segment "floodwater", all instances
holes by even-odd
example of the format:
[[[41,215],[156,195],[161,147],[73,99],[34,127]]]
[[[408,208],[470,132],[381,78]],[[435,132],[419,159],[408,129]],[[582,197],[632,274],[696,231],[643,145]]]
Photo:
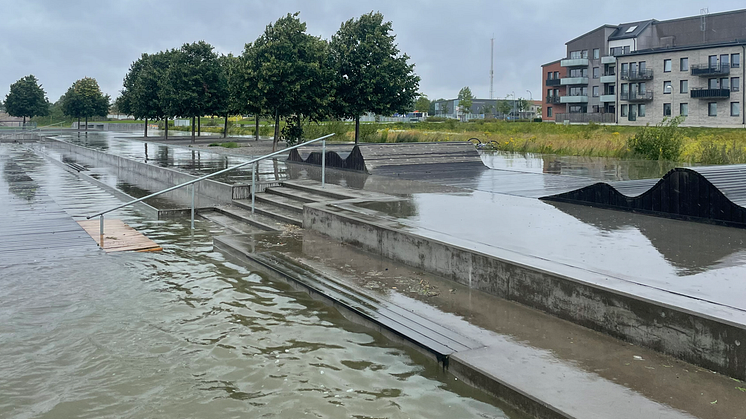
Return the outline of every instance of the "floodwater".
[[[376,333],[346,321],[337,311],[264,274],[234,263],[212,248],[212,236],[224,233],[207,221],[198,221],[193,232],[183,220],[153,221],[128,208],[114,214],[163,246],[163,253],[92,253],[64,257],[40,250],[34,260],[17,261],[0,269],[0,417],[16,418],[185,417],[308,417],[401,418],[521,417],[514,413],[507,414],[491,399],[444,374],[438,364],[403,346],[389,342]],[[121,202],[111,195],[18,146],[0,145],[0,165],[12,158],[50,196],[72,216],[92,213]],[[8,187],[9,180],[0,179],[0,187]]]
[[[532,173],[540,173],[583,177],[601,181],[620,181],[659,178],[675,167],[687,167],[692,165],[688,163],[634,159],[623,159],[607,157],[564,156],[549,154],[518,153],[480,150],[480,154],[484,163],[492,169],[498,169]]]
[[[95,150],[106,152],[136,161],[174,169],[197,176],[201,176],[219,171],[251,160],[252,156],[233,156],[197,149],[192,150],[188,148],[189,140],[185,140],[184,147],[171,146],[145,141],[134,141],[127,138],[135,135],[116,132],[90,132],[54,136],[56,139]],[[258,179],[287,179],[286,167],[282,161],[264,160],[259,163],[257,175]],[[230,184],[251,182],[251,165],[224,174],[215,176],[213,180]],[[103,172],[100,180],[110,183],[116,181],[110,180],[114,174],[110,172]],[[74,160],[75,156],[62,156],[61,160]],[[218,142],[223,139],[215,137]]]

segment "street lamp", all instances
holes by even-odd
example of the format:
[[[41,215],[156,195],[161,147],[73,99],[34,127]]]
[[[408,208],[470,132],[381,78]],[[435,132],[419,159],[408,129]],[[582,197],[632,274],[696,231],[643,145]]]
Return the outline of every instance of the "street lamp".
[[[512,93],[513,99],[513,117],[515,121],[516,113],[516,98],[514,90]]]
[[[531,91],[527,89],[526,91],[529,93],[530,97],[531,106],[533,106],[533,100]],[[531,123],[533,121],[535,114],[530,118]],[[531,107],[529,107],[529,112],[531,109]]]

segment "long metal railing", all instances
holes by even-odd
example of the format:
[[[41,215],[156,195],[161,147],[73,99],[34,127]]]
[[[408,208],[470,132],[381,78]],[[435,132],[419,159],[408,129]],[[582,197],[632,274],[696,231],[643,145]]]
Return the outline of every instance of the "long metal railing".
[[[322,145],[322,189],[325,185],[326,139],[334,135],[334,133],[271,153],[251,160],[183,183],[128,202],[86,217],[87,220],[96,217],[100,217],[100,235],[103,236],[104,232],[104,215],[108,213],[165,193],[191,185],[191,228],[194,229],[195,207],[195,184],[212,177],[252,164],[252,184],[251,188],[252,206],[252,214],[254,210],[256,186],[255,182],[256,174],[256,163],[262,160],[267,159],[297,148],[321,141]]]

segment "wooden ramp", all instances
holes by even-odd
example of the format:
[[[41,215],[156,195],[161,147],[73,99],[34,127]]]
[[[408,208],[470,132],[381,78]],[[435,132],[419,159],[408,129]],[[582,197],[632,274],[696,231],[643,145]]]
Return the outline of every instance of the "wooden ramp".
[[[78,221],[78,223],[96,242],[105,252],[130,251],[136,251],[143,252],[164,250],[161,247],[141,233],[137,231],[120,220],[112,219],[104,219],[104,234],[103,239],[100,234],[100,219]]]

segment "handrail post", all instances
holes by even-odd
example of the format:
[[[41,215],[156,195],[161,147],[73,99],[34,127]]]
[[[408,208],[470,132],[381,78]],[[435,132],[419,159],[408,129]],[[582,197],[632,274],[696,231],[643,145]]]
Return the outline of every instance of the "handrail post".
[[[99,243],[101,248],[103,248],[104,234],[104,214],[100,215],[100,241]]]
[[[257,165],[256,161],[252,166],[252,173],[251,177],[252,181],[251,188],[251,209],[252,215],[255,211],[255,197],[256,189],[255,174]]]
[[[325,188],[325,170],[326,150],[326,140],[322,140],[322,172],[321,177],[322,189]]]
[[[194,230],[195,212],[195,195],[196,183],[191,184],[191,229]]]

